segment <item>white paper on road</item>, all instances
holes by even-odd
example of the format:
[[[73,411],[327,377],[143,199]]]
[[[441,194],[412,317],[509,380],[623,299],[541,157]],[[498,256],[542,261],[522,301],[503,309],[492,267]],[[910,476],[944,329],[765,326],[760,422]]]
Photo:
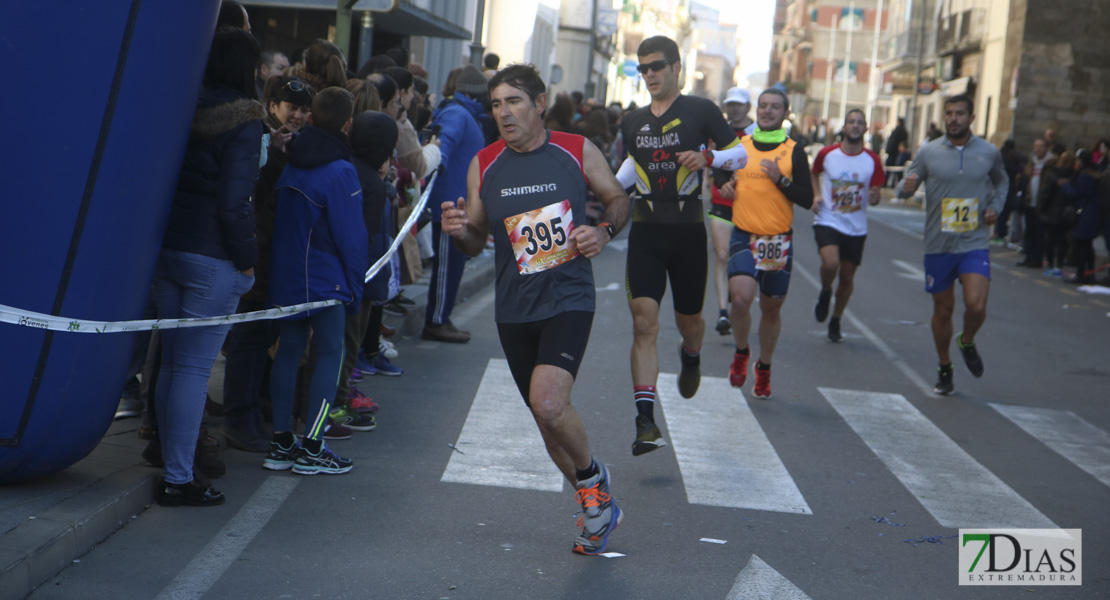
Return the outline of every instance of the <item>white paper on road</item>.
[[[753,554],[744,568],[737,576],[734,584],[725,600],[810,600],[809,596],[756,555]]]
[[[1005,483],[966,452],[901,395],[823,388],[818,388],[833,407],[866,444],[942,526],[953,528],[1056,528],[1055,524]]]
[[[678,392],[676,374],[659,373],[658,388],[669,434],[684,482],[688,500],[691,504],[764,510],[800,514],[812,514],[810,508],[753,414],[741,391],[731,387],[725,378],[703,377],[697,395],[691,399],[683,399]]]
[[[538,429],[516,386],[506,361],[502,359],[490,359],[460,435],[444,472],[440,481],[556,492],[562,492],[564,478],[549,457]]]
[[[993,408],[1026,432],[1059,454],[1082,470],[1093,476],[1104,484],[1110,487],[1110,435],[1072,412],[1053,409],[990,403]]]

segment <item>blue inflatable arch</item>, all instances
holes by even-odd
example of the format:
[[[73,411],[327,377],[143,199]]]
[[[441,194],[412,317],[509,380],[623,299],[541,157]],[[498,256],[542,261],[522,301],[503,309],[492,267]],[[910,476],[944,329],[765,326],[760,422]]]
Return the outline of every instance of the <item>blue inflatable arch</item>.
[[[0,304],[68,318],[110,321],[142,318],[179,170],[219,6],[219,0],[106,0],[91,2],[9,0],[0,13],[0,38],[9,69],[1,94],[7,118],[0,183]],[[58,472],[90,454],[112,421],[137,334],[84,334],[48,331],[0,323],[0,484],[28,480]]]

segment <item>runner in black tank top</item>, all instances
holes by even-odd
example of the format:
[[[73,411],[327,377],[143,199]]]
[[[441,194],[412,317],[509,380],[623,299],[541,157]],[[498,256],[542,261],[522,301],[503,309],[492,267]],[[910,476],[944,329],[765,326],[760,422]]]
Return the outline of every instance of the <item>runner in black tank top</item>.
[[[600,554],[605,550],[609,536],[623,520],[623,512],[610,494],[608,468],[593,459],[584,426],[570,401],[571,388],[588,341],[594,308],[594,285],[590,261],[629,219],[629,201],[599,150],[580,136],[546,132],[541,116],[547,105],[546,86],[532,65],[513,65],[497,73],[489,82],[494,116],[503,139],[479,152],[470,166],[467,199],[443,203],[443,229],[462,251],[473,256],[484,250],[490,231],[494,235],[497,270],[495,321],[513,377],[536,422],[553,461],[576,488],[583,511],[582,530],[572,549],[580,554]],[[603,222],[596,228],[584,224],[587,187],[605,204]]]

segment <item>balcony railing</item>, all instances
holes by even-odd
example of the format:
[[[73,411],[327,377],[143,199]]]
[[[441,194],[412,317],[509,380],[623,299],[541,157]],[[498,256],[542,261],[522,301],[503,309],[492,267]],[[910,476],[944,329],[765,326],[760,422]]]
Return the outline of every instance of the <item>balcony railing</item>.
[[[937,24],[936,41],[936,49],[938,54],[944,55],[966,50],[979,48],[986,32],[986,10],[981,8],[975,8],[943,16]]]

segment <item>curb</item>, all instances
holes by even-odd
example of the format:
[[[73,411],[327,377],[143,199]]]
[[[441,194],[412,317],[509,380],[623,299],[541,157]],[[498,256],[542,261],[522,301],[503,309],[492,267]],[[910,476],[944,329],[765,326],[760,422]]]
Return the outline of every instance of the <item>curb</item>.
[[[493,283],[495,276],[495,263],[492,250],[487,249],[477,256],[471,258],[466,261],[462,278],[456,298],[456,307],[470,297],[489,287]],[[406,286],[406,290],[415,291],[411,297],[417,303],[402,319],[401,323],[397,327],[399,336],[411,336],[415,339],[419,339],[424,326],[430,270],[427,270],[417,284]]]
[[[79,493],[44,511],[0,537],[0,600],[17,600],[25,597],[131,520],[153,502],[159,478],[159,473],[145,466],[132,466],[97,481]]]
[[[19,600],[23,599],[140,514],[154,502],[161,471],[142,464],[133,464],[94,482],[76,494],[41,512],[9,531],[0,535],[0,600]],[[466,262],[457,297],[459,303],[489,287],[495,276],[493,252],[487,250]],[[398,335],[413,336],[418,339],[423,328],[428,286],[428,274],[408,287],[416,304],[398,326]],[[110,437],[107,431],[101,445]]]

